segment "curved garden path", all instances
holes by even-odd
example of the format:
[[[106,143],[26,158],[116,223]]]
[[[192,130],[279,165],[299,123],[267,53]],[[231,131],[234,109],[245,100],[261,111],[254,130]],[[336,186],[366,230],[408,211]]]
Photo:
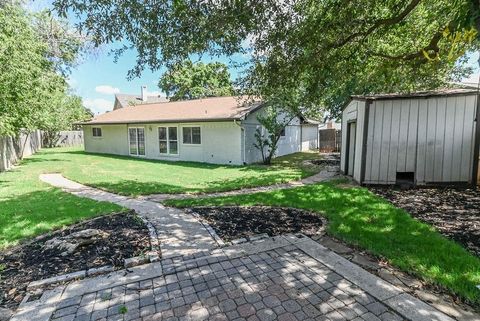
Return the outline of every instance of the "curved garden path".
[[[327,166],[318,173],[300,180],[285,183],[252,188],[247,188],[225,192],[203,193],[168,194],[153,194],[140,197],[142,199],[161,203],[164,201],[174,199],[185,199],[194,197],[199,198],[216,197],[240,195],[284,189],[292,188],[309,185],[329,180],[339,175],[339,166]]]

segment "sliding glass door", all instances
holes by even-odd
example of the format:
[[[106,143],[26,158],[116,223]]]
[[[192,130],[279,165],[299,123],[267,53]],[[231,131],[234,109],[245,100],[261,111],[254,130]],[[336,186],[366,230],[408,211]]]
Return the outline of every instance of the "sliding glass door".
[[[137,155],[141,156],[145,155],[145,134],[144,129],[143,127],[139,127],[135,128],[131,127],[129,129],[129,149],[130,155]]]

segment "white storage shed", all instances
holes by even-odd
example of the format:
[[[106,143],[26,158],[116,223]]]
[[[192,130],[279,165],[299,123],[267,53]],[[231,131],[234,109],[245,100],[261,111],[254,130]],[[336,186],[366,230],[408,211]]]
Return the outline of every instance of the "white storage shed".
[[[386,184],[409,183],[418,185],[463,183],[475,185],[478,177],[480,133],[478,99],[478,90],[466,89],[449,89],[439,91],[404,94],[391,94],[367,96],[352,96],[352,99],[342,112],[342,133],[341,170],[344,174],[352,176],[359,184]]]

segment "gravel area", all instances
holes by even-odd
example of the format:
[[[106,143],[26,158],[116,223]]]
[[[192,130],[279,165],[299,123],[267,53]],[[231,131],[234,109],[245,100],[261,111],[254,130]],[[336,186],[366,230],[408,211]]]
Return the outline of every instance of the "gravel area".
[[[405,210],[418,219],[434,226],[444,235],[458,242],[475,255],[480,256],[480,189],[432,188],[419,188],[402,190],[398,188],[385,188],[373,187],[369,190],[388,200],[396,206]]]
[[[317,214],[302,210],[291,208],[287,208],[260,206],[244,207],[233,206],[231,207],[197,207],[190,209],[202,216],[221,238],[225,241],[252,236],[256,234],[261,234],[265,233],[270,236],[274,236],[289,233],[302,233],[308,236],[312,236],[320,232],[323,226],[323,219]]]
[[[14,308],[20,303],[26,292],[26,287],[31,281],[43,279],[59,275],[82,270],[89,268],[110,265],[117,267],[123,267],[124,259],[136,256],[150,249],[150,242],[148,230],[142,221],[133,211],[100,217],[76,224],[54,232],[40,236],[30,241],[0,253],[0,295],[0,306]],[[105,237],[80,247],[71,254],[65,255],[65,251],[57,249],[47,249],[44,243],[55,238],[64,237],[76,232],[84,231],[88,229],[96,229],[104,232]]]

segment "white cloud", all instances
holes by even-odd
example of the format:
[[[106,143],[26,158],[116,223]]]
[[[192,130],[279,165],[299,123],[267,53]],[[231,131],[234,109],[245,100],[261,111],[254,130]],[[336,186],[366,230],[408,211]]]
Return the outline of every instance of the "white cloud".
[[[90,109],[94,114],[105,113],[105,112],[113,110],[113,102],[109,100],[101,98],[91,99],[92,98],[87,98],[83,100],[84,106]]]
[[[120,89],[109,85],[101,85],[95,87],[95,91],[99,93],[104,94],[110,95],[115,94],[120,92]]]

